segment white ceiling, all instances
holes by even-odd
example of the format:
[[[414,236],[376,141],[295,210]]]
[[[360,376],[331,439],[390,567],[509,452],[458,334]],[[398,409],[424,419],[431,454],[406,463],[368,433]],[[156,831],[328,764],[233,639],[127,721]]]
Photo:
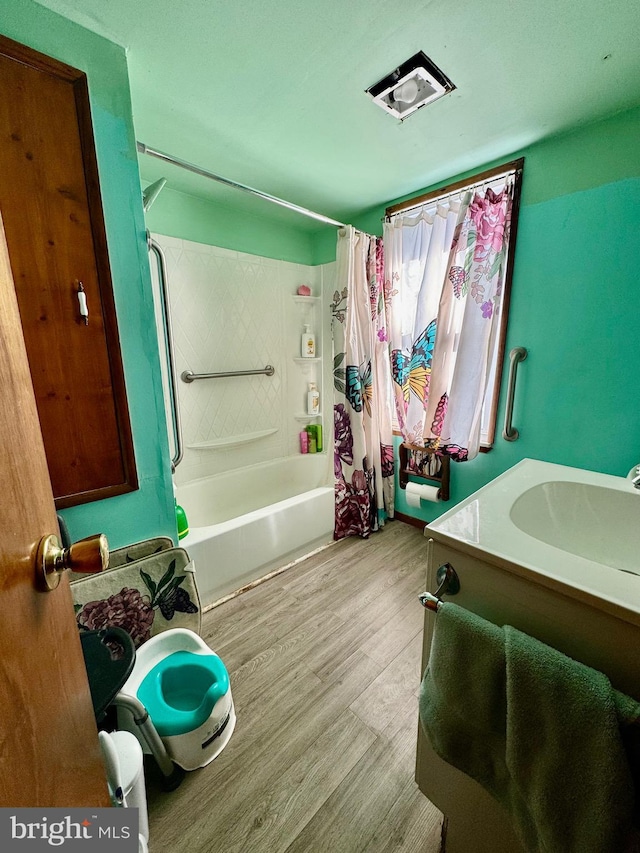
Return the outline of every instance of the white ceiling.
[[[636,0],[458,0],[406,0],[395,5],[379,0],[247,0],[240,3],[203,0],[39,0],[45,6],[126,47],[137,140],[219,174],[348,222],[351,213],[380,204],[511,153],[538,140],[640,104],[640,2]],[[399,123],[376,106],[363,91],[421,49],[456,84],[456,90]],[[166,176],[172,188],[227,201],[240,194],[141,155],[143,180]]]

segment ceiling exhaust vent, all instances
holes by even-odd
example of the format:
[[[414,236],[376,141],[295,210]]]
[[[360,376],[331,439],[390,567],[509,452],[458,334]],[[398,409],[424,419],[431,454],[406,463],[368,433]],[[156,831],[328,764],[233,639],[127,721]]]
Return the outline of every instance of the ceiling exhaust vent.
[[[376,104],[391,115],[402,120],[418,109],[452,91],[456,88],[446,76],[423,52],[419,52],[381,80],[366,90]]]

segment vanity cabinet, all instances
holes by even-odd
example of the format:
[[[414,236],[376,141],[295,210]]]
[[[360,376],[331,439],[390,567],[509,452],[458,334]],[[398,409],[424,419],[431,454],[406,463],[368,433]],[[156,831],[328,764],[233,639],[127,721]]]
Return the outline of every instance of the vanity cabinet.
[[[0,205],[48,466],[57,508],[62,508],[136,490],[137,480],[94,146],[86,74],[0,36]]]
[[[640,623],[636,614],[626,614],[624,610],[605,612],[594,597],[547,577],[534,577],[531,572],[506,560],[486,555],[479,549],[427,528],[425,535],[429,538],[426,589],[432,591],[437,588],[436,571],[444,563],[450,563],[460,578],[460,591],[455,597],[445,598],[500,626],[509,624],[568,655],[606,674],[616,688],[640,700]],[[419,726],[416,777],[420,789],[444,814],[447,821],[445,853],[525,853],[512,828],[507,813],[479,784],[438,757]],[[426,609],[422,671],[426,670],[433,631],[438,615]]]

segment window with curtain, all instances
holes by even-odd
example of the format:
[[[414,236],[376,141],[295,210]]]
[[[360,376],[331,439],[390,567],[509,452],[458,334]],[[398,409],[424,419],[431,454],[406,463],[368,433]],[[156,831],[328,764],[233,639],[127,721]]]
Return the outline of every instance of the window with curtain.
[[[395,405],[395,425],[407,444],[425,446],[462,462],[474,458],[480,449],[490,449],[494,439],[508,309],[523,161],[519,160],[387,209],[384,229],[385,289],[388,293],[387,321],[389,329],[392,382]]]

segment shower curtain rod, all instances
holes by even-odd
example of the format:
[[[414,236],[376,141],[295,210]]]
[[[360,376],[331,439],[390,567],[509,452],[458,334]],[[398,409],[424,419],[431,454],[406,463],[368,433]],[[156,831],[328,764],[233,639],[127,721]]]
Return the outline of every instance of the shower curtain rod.
[[[215,181],[232,188],[241,190],[308,217],[324,223],[340,227],[345,227],[345,223],[343,223],[272,195],[223,177],[173,156],[152,148],[141,142],[137,142],[137,148],[139,152],[177,166],[193,173]]]
[[[475,180],[469,183],[463,179],[440,190],[434,190],[421,196],[391,206],[386,209],[383,221],[389,222],[394,217],[415,211],[421,208],[428,207],[482,186],[489,187],[493,184],[502,182],[511,175],[515,176],[522,171],[524,159],[522,158],[504,164],[494,169],[490,169],[475,176]]]
[[[461,196],[466,192],[473,190],[479,187],[491,187],[492,185],[502,183],[510,173],[506,172],[493,178],[470,184],[462,189],[458,189],[450,192],[446,192],[441,195],[434,196],[433,198],[402,209],[390,214],[385,215],[384,220],[389,221],[393,218],[398,216],[417,211],[423,208],[431,207],[444,201],[450,199],[455,199],[456,196]]]

